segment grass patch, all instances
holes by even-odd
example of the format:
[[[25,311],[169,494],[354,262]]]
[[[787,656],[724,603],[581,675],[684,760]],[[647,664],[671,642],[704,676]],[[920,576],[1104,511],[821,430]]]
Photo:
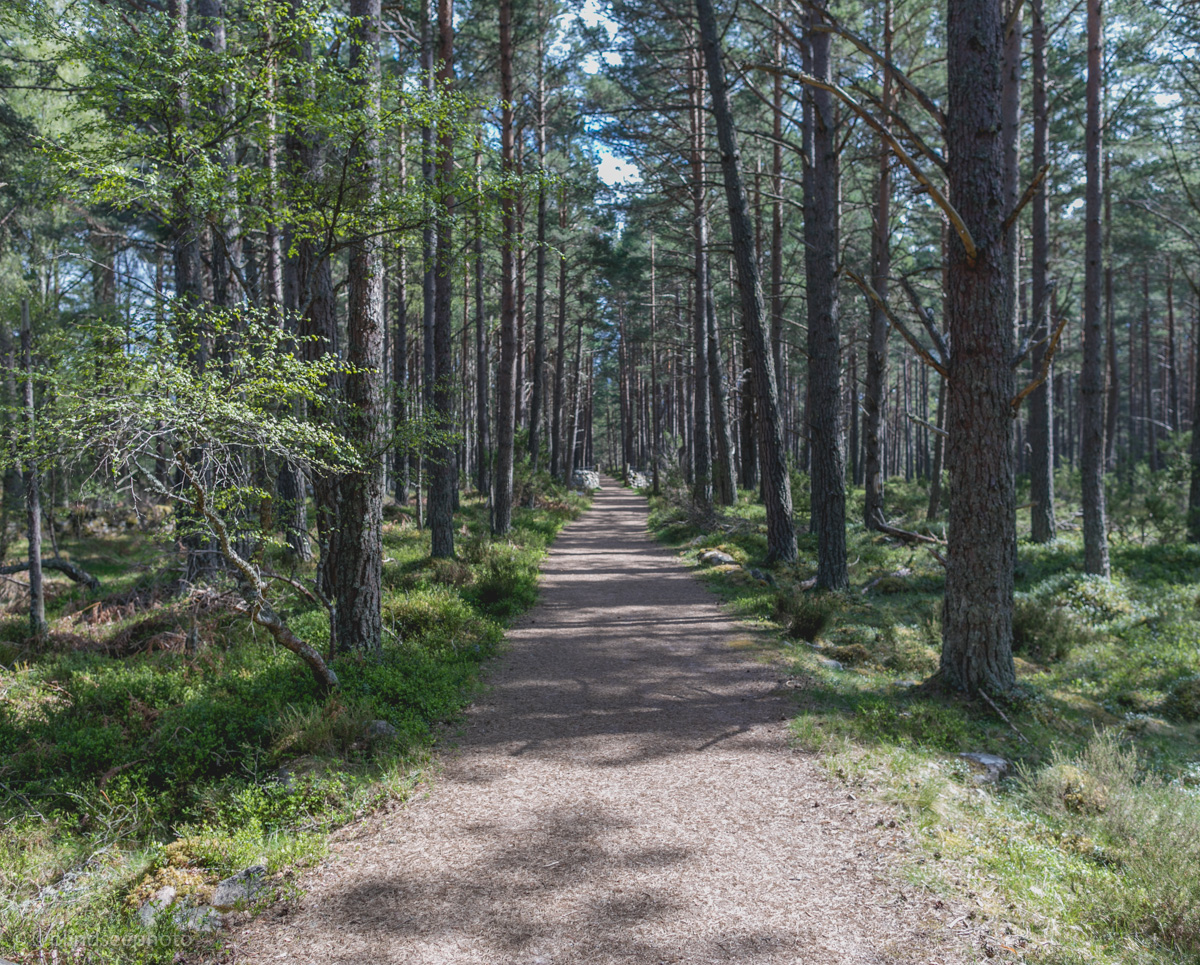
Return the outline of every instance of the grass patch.
[[[561,497],[514,511],[513,530],[502,542],[490,541],[486,504],[466,497],[455,522],[462,535],[458,560],[429,561],[428,534],[416,529],[404,508],[392,508],[385,523],[384,651],[378,660],[340,657],[334,664],[343,686],[331,699],[321,699],[306,668],[251,629],[219,591],[173,600],[165,590],[168,579],[151,568],[164,551],[145,534],[123,532],[67,543],[74,558],[105,580],[103,593],[92,596],[69,585],[52,594],[50,641],[35,648],[24,639],[25,618],[15,614],[0,624],[0,953],[16,961],[168,962],[203,939],[162,920],[148,933],[136,915],[142,902],[164,884],[202,899],[220,879],[254,863],[266,866],[272,896],[288,895],[295,870],[321,857],[327,831],[405,794],[423,777],[438,726],[456,718],[472,694],[482,665],[502,644],[504,621],[536,601],[539,563],[556,532],[585,506],[577,497]],[[328,646],[327,614],[300,595],[285,590],[278,605],[295,631],[322,651]],[[202,645],[192,653],[182,643],[193,624]]]
[[[970,926],[989,958],[1043,962],[1168,963],[1200,961],[1200,725],[1200,604],[1195,587],[1200,549],[1175,544],[1148,546],[1140,538],[1111,541],[1112,580],[1083,575],[1079,534],[1066,532],[1050,545],[1019,544],[1015,625],[1018,690],[1002,707],[1029,744],[987,706],[929,693],[918,685],[938,667],[944,570],[931,556],[851,523],[847,533],[852,589],[836,596],[798,589],[816,574],[816,547],[800,508],[800,562],[770,570],[778,590],[748,578],[743,568],[697,568],[740,618],[777,631],[782,659],[793,664],[796,742],[817,753],[832,777],[892,803],[911,844],[907,872],[916,886],[971,909]],[[692,518],[671,495],[652,501],[651,529],[690,561],[718,545],[747,566],[765,570],[765,512],[746,492],[737,504],[709,523]],[[899,527],[921,528],[929,491],[921,485],[889,482],[889,508]],[[994,786],[959,755],[966,752],[998,753],[1014,764],[1009,777]]]

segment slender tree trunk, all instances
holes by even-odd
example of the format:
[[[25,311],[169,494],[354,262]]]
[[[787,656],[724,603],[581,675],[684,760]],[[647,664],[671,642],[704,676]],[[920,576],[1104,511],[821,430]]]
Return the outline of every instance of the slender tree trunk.
[[[736,132],[726,84],[715,15],[711,0],[697,0],[697,10],[721,155],[734,255],[737,265],[744,325],[749,335],[750,361],[754,372],[761,468],[767,520],[767,563],[790,562],[797,558],[797,550],[790,484],[776,389],[776,381],[768,334],[764,326],[764,305],[752,224],[741,174]]]
[[[452,304],[455,270],[453,231],[454,198],[451,192],[454,168],[454,127],[448,122],[439,125],[437,144],[440,211],[437,226],[434,328],[434,384],[432,394],[434,426],[448,436],[454,429],[453,333]],[[454,555],[453,507],[457,484],[457,466],[453,446],[448,443],[437,446],[431,457],[428,517],[431,537],[431,557],[448,558]],[[453,19],[453,0],[438,0],[438,34],[439,40],[437,86],[440,91],[448,90],[454,82]]]
[[[1178,379],[1176,334],[1173,263],[1168,254],[1167,265],[1166,292],[1167,304],[1167,343],[1166,348],[1167,360],[1167,420],[1171,432],[1180,432],[1180,397]]]
[[[778,73],[773,78],[772,119],[773,138],[771,182],[772,194],[770,284],[771,318],[771,338],[777,397],[781,400],[786,397],[784,390],[785,371],[783,361],[783,181],[783,75]],[[783,67],[782,27],[777,24],[774,34],[774,64]],[[775,14],[778,18],[782,13],[781,0],[777,0]]]
[[[886,315],[873,300],[869,307],[869,327],[864,407],[865,476],[864,525],[871,530],[886,520],[884,497],[885,477],[882,458],[884,424],[882,416],[884,394],[887,378],[887,341],[890,327]],[[881,141],[876,191],[876,202],[872,239],[872,286],[883,299],[887,297],[890,266],[889,216],[891,150]],[[884,8],[884,49],[886,61],[892,61],[892,1],[886,0]],[[890,69],[883,67],[882,112],[886,118],[891,108],[892,97]]]
[[[662,447],[662,422],[658,364],[659,352],[657,337],[657,311],[655,235],[652,228],[650,235],[650,295],[649,312],[651,355],[651,454],[652,488],[653,494],[657,496],[660,492],[660,455]]]
[[[1105,212],[1104,251],[1105,263],[1104,270],[1107,365],[1107,393],[1105,439],[1105,467],[1107,472],[1115,472],[1117,468],[1117,443],[1120,403],[1120,375],[1116,342],[1112,236],[1112,194],[1110,176],[1110,156],[1106,151],[1104,165],[1104,204]]]
[[[737,490],[734,472],[733,443],[729,421],[718,330],[711,284],[706,286],[707,350],[713,439],[715,443],[713,472],[715,498],[720,505],[731,506],[737,503]]]
[[[492,499],[491,478],[491,462],[489,364],[489,350],[485,319],[484,278],[483,213],[478,209],[475,218],[474,257],[475,348],[476,368],[476,407],[477,429],[476,433],[477,455],[476,463],[477,487],[480,493],[486,496],[490,505]],[[479,195],[481,183],[482,157],[482,141],[477,139],[475,161],[475,194]]]
[[[432,126],[426,122],[421,129],[421,158],[422,176],[429,198],[426,204],[426,218],[422,233],[422,290],[423,300],[422,323],[422,357],[421,388],[423,409],[426,416],[431,416],[434,410],[433,393],[436,378],[435,339],[434,335],[437,291],[436,266],[436,222],[432,199],[436,182],[435,133]],[[432,99],[436,90],[436,76],[434,64],[434,33],[435,23],[434,0],[421,0],[420,51],[421,77],[426,89],[426,95]]]
[[[1102,87],[1103,27],[1100,0],[1087,0],[1088,43],[1086,161],[1087,176],[1085,214],[1085,278],[1083,334],[1083,363],[1080,381],[1081,433],[1081,475],[1085,569],[1090,574],[1109,576],[1109,560],[1106,532],[1104,479],[1104,384],[1102,292],[1103,288],[1103,250]]]
[[[708,225],[705,208],[704,133],[703,89],[701,69],[697,55],[693,54],[692,76],[691,145],[692,205],[694,258],[693,391],[693,462],[692,503],[700,512],[711,512],[713,493],[710,451],[707,314],[708,254]]]
[[[329,560],[338,620],[337,643],[341,650],[376,653],[381,647],[383,461],[381,455],[385,409],[382,390],[383,343],[384,335],[382,242],[377,234],[366,234],[349,245],[349,271],[346,360],[349,371],[343,384],[348,436],[365,457],[362,471],[343,474],[339,481],[337,554]],[[379,43],[381,13],[380,0],[350,0],[350,16],[358,22],[350,51],[350,66],[356,73],[356,93],[366,132],[359,141],[354,162],[368,198],[377,196],[380,189],[379,144],[373,132],[380,110],[381,82]]]
[[[566,365],[565,348],[567,304],[567,263],[565,253],[559,255],[558,300],[558,316],[556,320],[556,342],[551,437],[551,474],[557,478],[562,472],[564,441],[562,437],[565,400]],[[565,183],[559,190],[559,221],[560,245],[566,245],[567,216]]]
[[[1031,535],[1034,542],[1045,543],[1055,539],[1056,533],[1054,484],[1053,377],[1052,372],[1029,398],[1029,416]],[[1044,179],[1036,188],[1032,203],[1031,275],[1034,346],[1032,354],[1032,371],[1037,374],[1043,366],[1049,336],[1055,323],[1051,318],[1048,282],[1049,264],[1049,208],[1047,187]],[[1049,119],[1047,101],[1046,30],[1044,18],[1044,0],[1032,0],[1033,118],[1033,170],[1039,171],[1047,164]]]
[[[40,637],[47,632],[43,579],[40,486],[38,463],[32,452],[25,464],[24,482],[27,516],[28,564],[30,599],[29,619],[31,636]],[[28,299],[21,299],[21,346],[23,374],[23,406],[26,438],[32,444],[35,440],[35,420],[31,323]]]
[[[535,259],[535,313],[532,385],[530,412],[529,448],[532,469],[535,474],[539,466],[541,440],[540,431],[543,416],[546,355],[545,334],[547,214],[547,196],[545,176],[546,144],[545,28],[542,5],[539,1],[538,9],[537,79],[536,106],[536,145],[539,175],[536,217],[537,249]]]
[[[516,332],[515,249],[518,242],[514,203],[511,192],[505,191],[501,196],[501,218],[502,222],[500,352],[497,383],[497,456],[492,527],[494,534],[503,535],[511,529],[515,416],[514,396],[517,355]],[[512,20],[512,0],[499,0],[499,24],[501,99],[501,152],[502,174],[511,179],[515,174]]]
[[[809,432],[812,443],[811,502],[818,543],[818,586],[839,591],[849,585],[845,537],[845,458],[841,419],[838,274],[838,171],[836,122],[831,92],[812,87],[806,92],[812,137],[812,155],[804,175],[806,269],[808,314]],[[832,82],[831,36],[815,19],[808,39],[809,71],[814,77]]]
[[[1015,393],[1012,369],[1013,338],[1003,222],[1006,216],[1002,106],[1003,11],[995,0],[958,0],[948,6],[947,33],[949,104],[947,134],[951,199],[978,249],[973,259],[957,237],[949,244],[947,319],[952,355],[949,366],[946,427],[949,434],[946,457],[950,475],[950,519],[940,676],[951,689],[1007,693],[1016,681],[1011,649],[1015,550],[1015,487],[1011,447],[1012,399]]]
[[[408,360],[408,280],[407,247],[401,243],[397,248],[395,291],[395,323],[393,348],[394,422],[398,429],[400,423],[406,419],[409,405]],[[409,500],[411,455],[407,445],[402,443],[396,446],[394,457],[394,491],[396,503],[406,506]],[[398,140],[398,180],[403,190],[407,182],[407,149],[405,133],[402,127]]]

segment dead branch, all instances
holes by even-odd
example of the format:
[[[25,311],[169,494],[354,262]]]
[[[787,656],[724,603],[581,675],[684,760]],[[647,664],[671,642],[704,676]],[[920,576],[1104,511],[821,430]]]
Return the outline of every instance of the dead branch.
[[[944,377],[948,377],[948,370],[941,360],[934,357],[915,337],[900,320],[893,315],[883,298],[863,278],[847,267],[843,266],[843,270],[883,312],[893,326],[898,330],[908,343],[921,358]]]
[[[1002,224],[1002,234],[1006,234],[1016,221],[1024,207],[1032,200],[1038,188],[1045,179],[1050,169],[1050,164],[1044,164],[1029,185],[1016,206]]]
[[[805,84],[829,91],[842,101],[885,140],[890,148],[946,215],[965,248],[969,264],[973,265],[977,257],[978,249],[968,228],[957,210],[902,146],[886,126],[837,84],[829,83],[804,72],[787,69],[768,64],[754,64],[748,66],[768,73],[777,74]]]
[[[1064,314],[1057,327],[1051,339],[1045,355],[1043,359],[1041,368],[1036,378],[1032,381],[1010,401],[1015,414],[1026,397],[1035,390],[1046,380],[1063,331],[1067,323],[1069,316]]]

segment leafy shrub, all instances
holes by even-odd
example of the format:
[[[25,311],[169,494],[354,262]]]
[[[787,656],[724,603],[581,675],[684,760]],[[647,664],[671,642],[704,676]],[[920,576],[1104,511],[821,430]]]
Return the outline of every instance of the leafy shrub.
[[[1133,933],[1160,941],[1191,960],[1200,952],[1200,797],[1185,788],[1142,773],[1135,749],[1121,744],[1112,731],[1096,735],[1081,754],[1069,759],[1057,751],[1044,767],[1025,777],[1025,795],[1034,806],[1059,818],[1100,845],[1113,873],[1089,876],[1071,884],[1083,917],[1113,934]]]
[[[491,545],[482,562],[474,584],[465,590],[465,595],[482,611],[491,616],[503,618],[520,612],[537,602],[537,566],[533,554],[510,544]]]
[[[799,592],[793,589],[784,589],[777,594],[775,604],[776,619],[784,625],[789,636],[809,642],[814,642],[828,626],[839,607],[839,600],[831,594]]]
[[[1041,662],[1061,661],[1077,646],[1086,642],[1090,636],[1066,608],[1047,601],[1019,597],[1015,600],[1013,615],[1013,651]]]
[[[1178,681],[1172,686],[1166,702],[1166,710],[1172,716],[1180,720],[1188,722],[1200,721],[1200,676],[1191,676]]]

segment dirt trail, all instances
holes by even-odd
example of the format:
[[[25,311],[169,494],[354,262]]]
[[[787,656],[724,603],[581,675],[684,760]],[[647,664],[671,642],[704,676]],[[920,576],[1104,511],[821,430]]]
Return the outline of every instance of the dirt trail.
[[[561,534],[546,564],[541,602],[510,634],[511,647],[490,676],[490,689],[470,712],[464,737],[426,797],[362,823],[340,837],[331,860],[309,878],[301,907],[280,918],[268,913],[235,935],[238,962],[469,963],[793,963],[957,961],[935,921],[901,898],[872,813],[821,777],[812,758],[788,747],[785,720],[792,705],[778,690],[778,674],[730,645],[746,638],[703,585],[646,535],[646,501],[606,479],[591,511]]]

